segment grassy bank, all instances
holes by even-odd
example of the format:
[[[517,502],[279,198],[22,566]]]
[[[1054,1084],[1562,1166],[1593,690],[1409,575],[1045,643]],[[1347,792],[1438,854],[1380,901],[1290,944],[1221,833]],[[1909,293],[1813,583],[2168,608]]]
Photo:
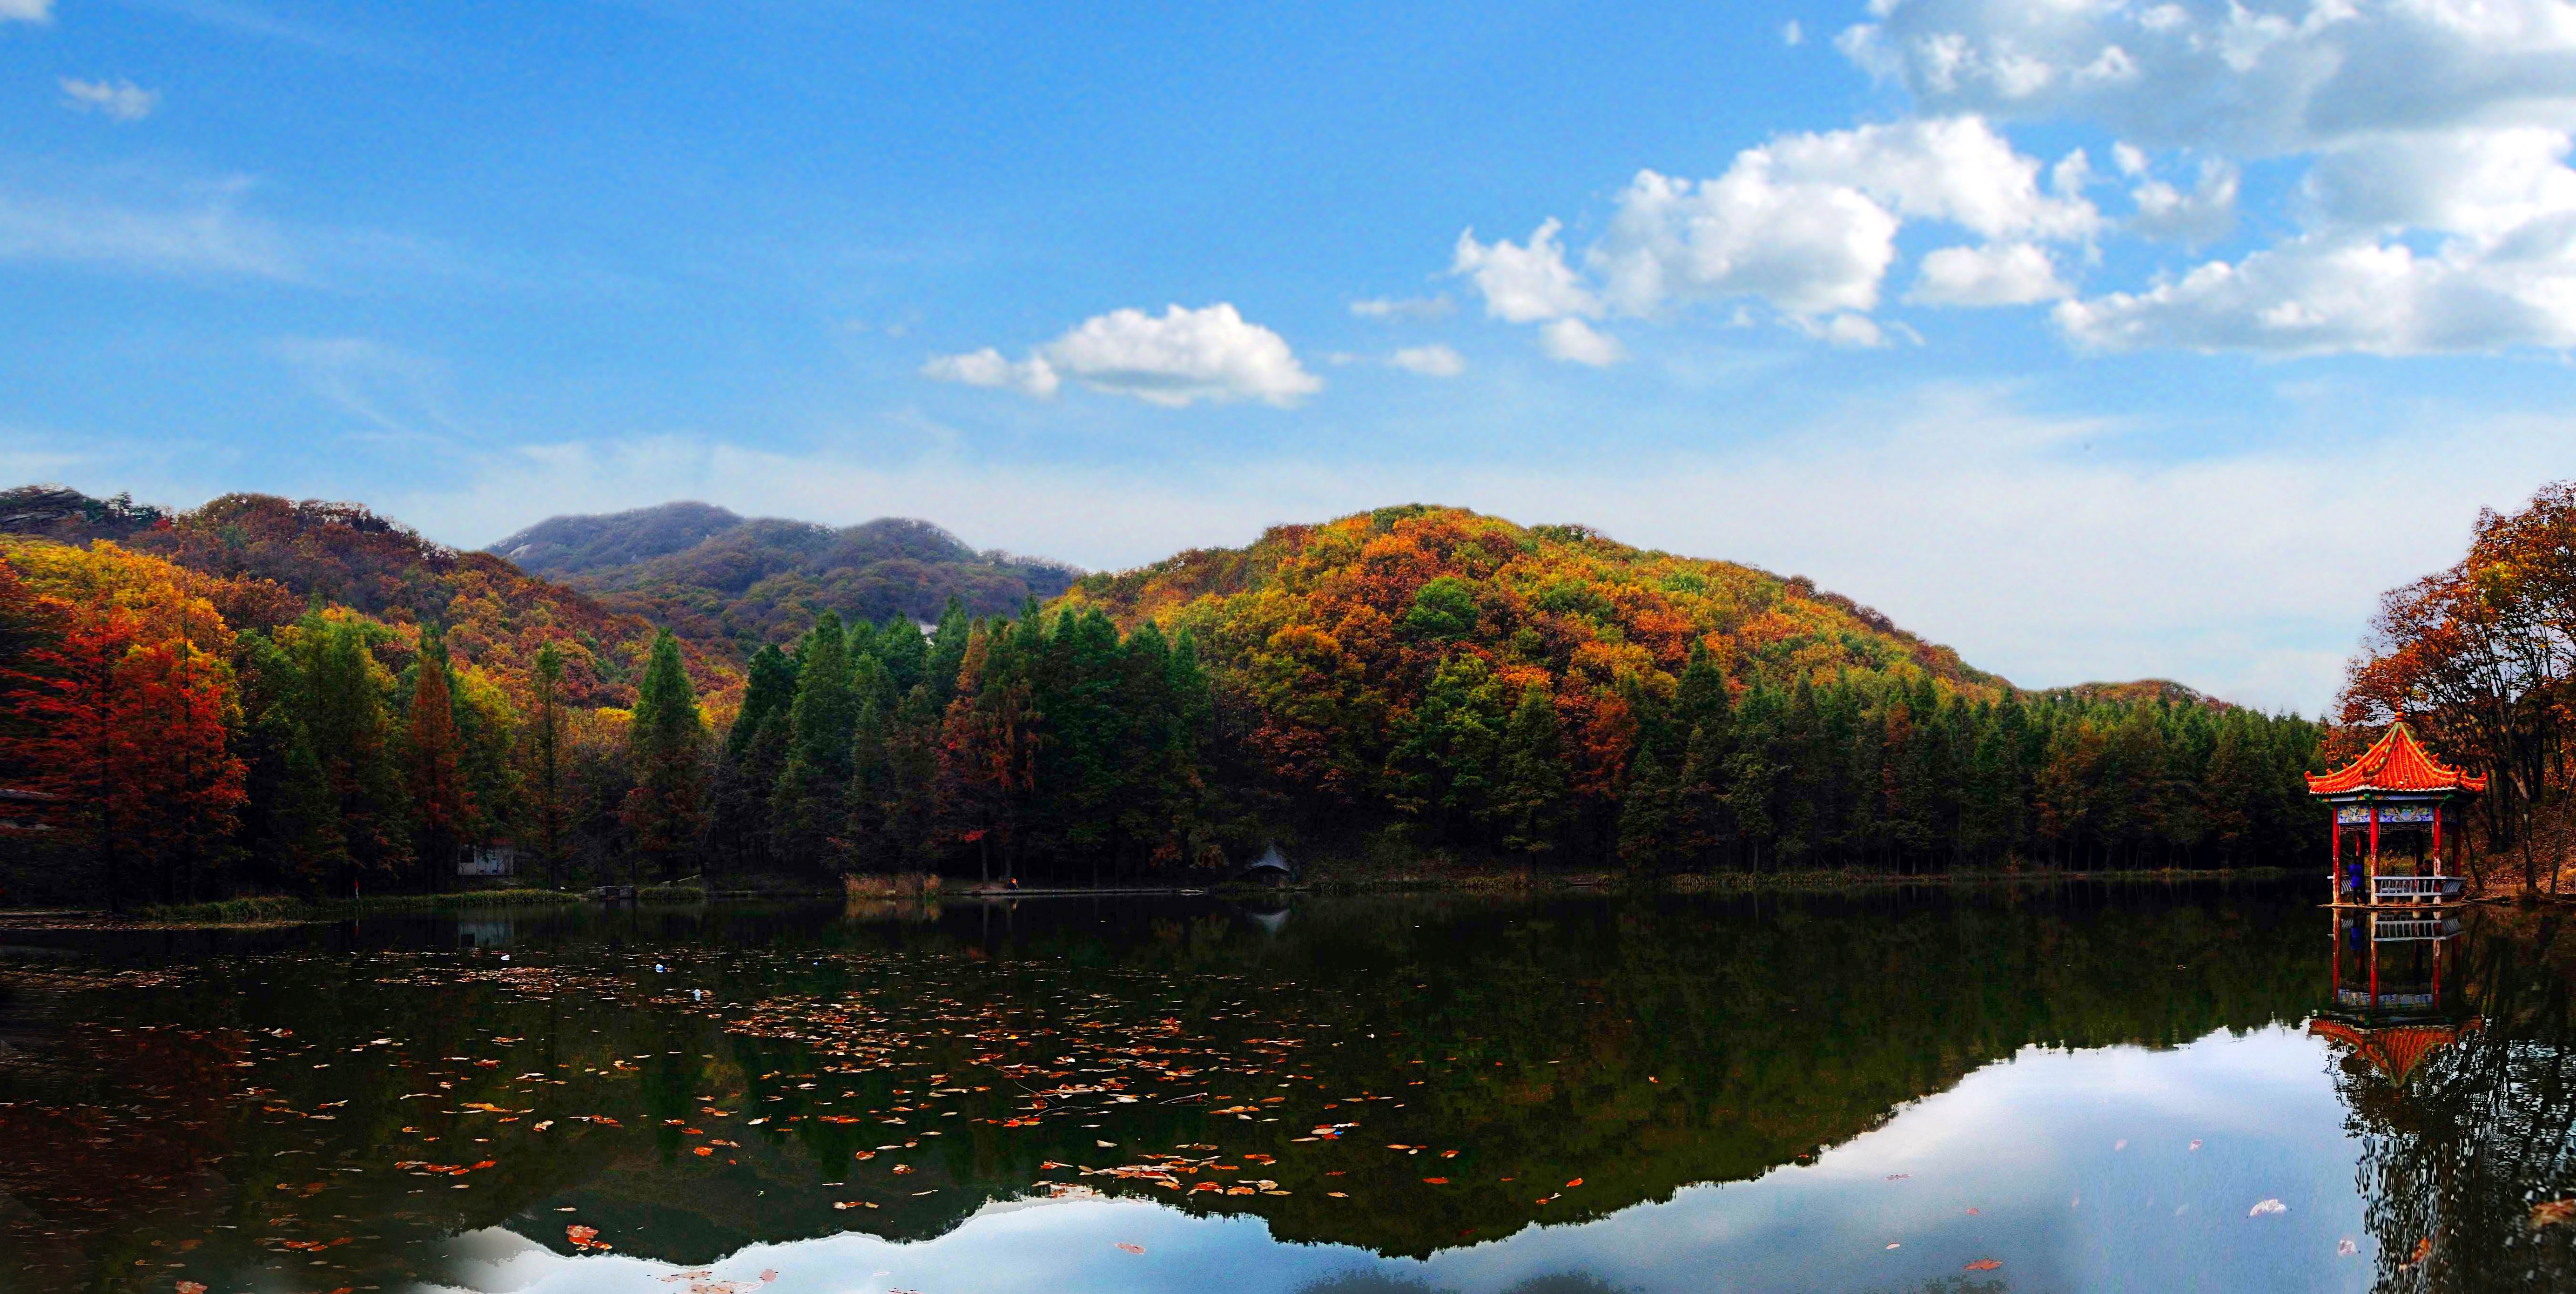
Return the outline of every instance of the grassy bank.
[[[391,895],[350,900],[311,901],[290,896],[243,896],[225,900],[183,905],[157,905],[141,909],[136,915],[143,920],[176,924],[265,924],[342,919],[358,915],[510,907],[548,906],[581,902],[583,894],[539,889],[500,889],[424,895]]]

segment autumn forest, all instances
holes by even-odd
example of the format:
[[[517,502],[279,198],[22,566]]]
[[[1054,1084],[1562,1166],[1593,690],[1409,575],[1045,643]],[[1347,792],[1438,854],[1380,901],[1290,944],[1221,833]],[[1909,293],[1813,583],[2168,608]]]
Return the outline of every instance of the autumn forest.
[[[2319,842],[2301,777],[2402,714],[2505,781],[2480,828],[2536,884],[2553,883],[2564,839],[2576,487],[2555,486],[2519,515],[2488,517],[2461,568],[2390,594],[2334,721],[2254,712],[2158,682],[2024,691],[1799,578],[1628,547],[1580,526],[1524,526],[1455,509],[1411,505],[1270,531],[1244,550],[1195,550],[1140,570],[1078,577],[920,532],[765,531],[730,514],[646,552],[595,531],[558,533],[548,554],[619,548],[613,573],[555,583],[492,553],[453,552],[360,508],[235,494],[183,513],[39,488],[0,497],[0,880],[13,898],[143,905],[258,893],[321,897],[455,888],[461,862],[506,856],[524,883],[556,885],[912,872],[1058,886],[1222,879],[1275,843],[1297,860],[1336,860],[1354,875],[1427,858],[1462,875],[1541,864],[1652,873],[2207,868],[2290,861]],[[901,542],[854,578],[831,551]]]

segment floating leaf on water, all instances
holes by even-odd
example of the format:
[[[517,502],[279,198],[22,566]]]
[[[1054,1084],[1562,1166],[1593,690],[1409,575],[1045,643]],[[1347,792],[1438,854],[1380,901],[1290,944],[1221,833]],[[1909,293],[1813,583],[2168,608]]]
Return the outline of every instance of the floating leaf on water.
[[[2532,1205],[2529,1214],[2529,1224],[2533,1229],[2576,1221],[2576,1198],[2561,1199],[2539,1202]]]
[[[2248,1218],[2288,1213],[2288,1207],[2277,1198],[2267,1198],[2249,1208]]]
[[[2337,1250],[2338,1256],[2352,1256],[2358,1254],[2358,1247],[2355,1241],[2349,1238],[2345,1238],[2338,1241]]]
[[[1965,1264],[1963,1271],[1990,1271],[2000,1269],[2003,1265],[2000,1260],[1988,1259],[1980,1259]]]
[[[1135,1255],[1143,1255],[1146,1251],[1144,1246],[1126,1242],[1117,1242],[1115,1248],[1122,1252]]]

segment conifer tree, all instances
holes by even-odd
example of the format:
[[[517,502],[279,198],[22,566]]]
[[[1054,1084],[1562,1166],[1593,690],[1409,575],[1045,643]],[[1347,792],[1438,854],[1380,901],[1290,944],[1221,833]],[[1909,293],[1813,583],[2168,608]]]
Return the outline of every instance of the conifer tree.
[[[407,722],[405,750],[407,781],[424,891],[445,888],[454,875],[459,849],[470,829],[473,802],[460,766],[459,736],[453,706],[453,681],[443,640],[435,627],[424,627]]]
[[[528,733],[530,809],[536,853],[544,865],[549,888],[560,888],[562,865],[566,857],[569,820],[566,778],[565,728],[562,701],[562,657],[551,640],[540,647],[535,659],[532,680],[532,711]]]
[[[630,836],[630,847],[639,862],[652,864],[663,878],[675,876],[695,843],[701,812],[701,762],[705,739],[704,721],[676,639],[666,628],[656,636],[638,692],[638,699],[629,731],[629,753],[637,783],[626,799],[622,817]]]
[[[804,869],[819,869],[840,862],[835,842],[847,823],[850,745],[856,714],[851,688],[851,671],[840,617],[826,609],[799,648],[796,691],[790,707],[786,758],[771,798],[772,848],[781,863]]]

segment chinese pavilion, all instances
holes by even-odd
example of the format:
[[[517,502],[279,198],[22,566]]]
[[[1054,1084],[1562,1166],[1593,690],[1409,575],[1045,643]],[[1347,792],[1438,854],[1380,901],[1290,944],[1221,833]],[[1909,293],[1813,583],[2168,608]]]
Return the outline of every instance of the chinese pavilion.
[[[2470,799],[2486,790],[2489,779],[2438,763],[2416,740],[2408,725],[2400,720],[2356,760],[2327,774],[2308,776],[2309,792],[2333,808],[2330,895],[2335,906],[2427,905],[2456,901],[2462,889],[2458,874],[2445,875],[2443,851],[2446,826],[2465,849],[2462,816]],[[2411,846],[2411,855],[2400,860],[2382,852],[2391,837]]]

